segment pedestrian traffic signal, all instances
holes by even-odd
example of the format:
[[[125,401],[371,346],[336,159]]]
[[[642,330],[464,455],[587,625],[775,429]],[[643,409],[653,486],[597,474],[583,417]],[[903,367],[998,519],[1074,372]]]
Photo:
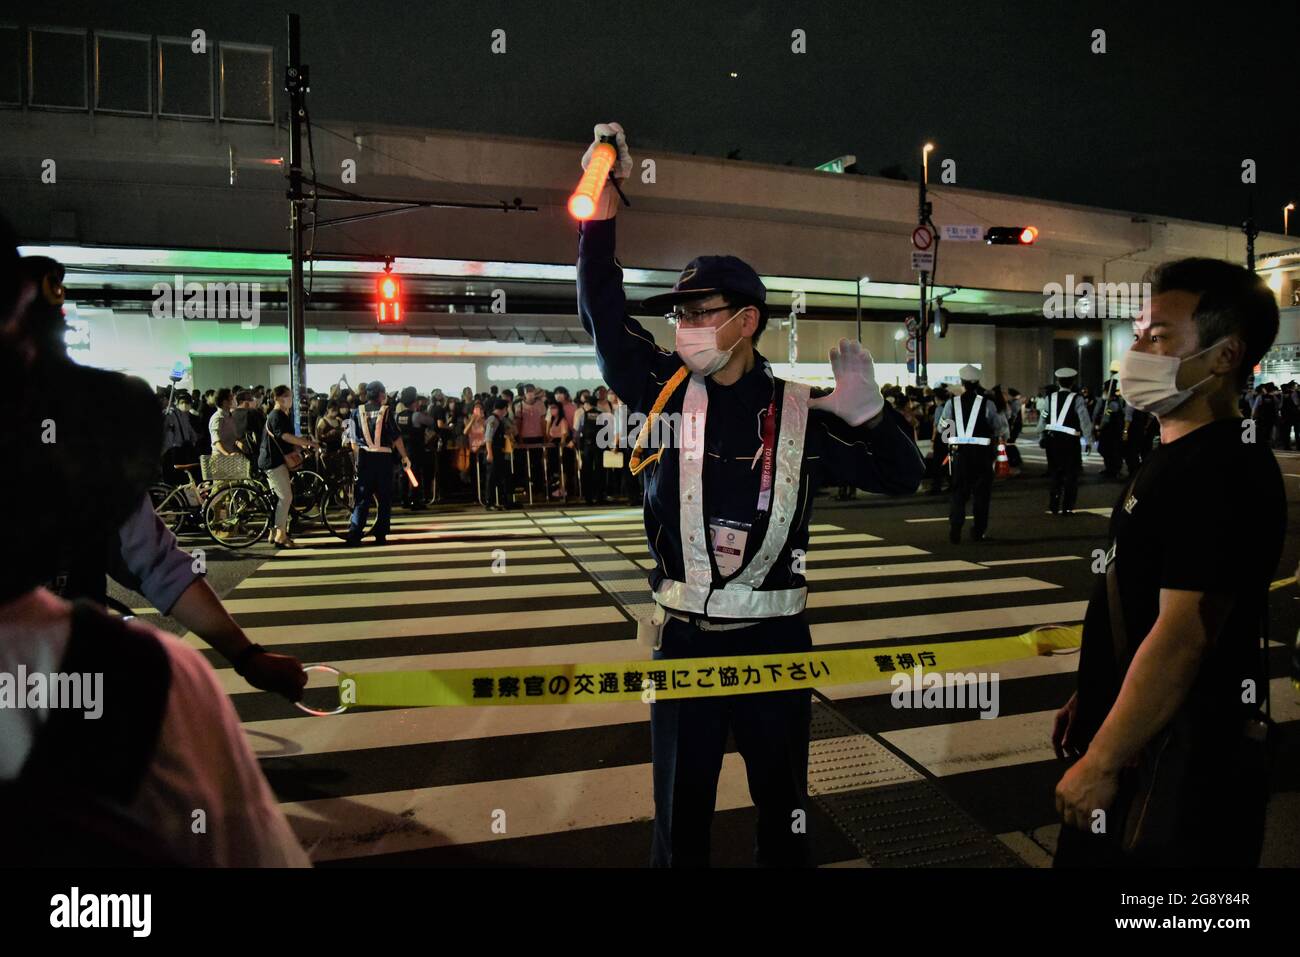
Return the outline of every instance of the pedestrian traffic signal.
[[[1000,245],[1004,244],[1017,245],[1032,245],[1038,237],[1038,230],[1032,226],[1026,226],[1000,227],[990,227],[986,232],[984,241],[988,244]]]
[[[382,325],[402,323],[401,283],[399,278],[391,274],[389,266],[379,277],[377,283],[377,313],[378,323]]]
[[[941,300],[933,310],[932,317],[932,327],[936,338],[945,338],[949,325],[949,314],[947,309],[942,304]]]

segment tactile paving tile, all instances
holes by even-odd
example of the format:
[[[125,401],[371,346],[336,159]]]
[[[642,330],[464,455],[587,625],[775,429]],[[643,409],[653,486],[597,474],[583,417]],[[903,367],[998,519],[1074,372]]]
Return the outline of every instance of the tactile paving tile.
[[[872,736],[860,730],[821,699],[813,700],[809,763],[809,793],[872,867],[1020,867],[1023,862],[957,805],[933,781],[917,771]]]

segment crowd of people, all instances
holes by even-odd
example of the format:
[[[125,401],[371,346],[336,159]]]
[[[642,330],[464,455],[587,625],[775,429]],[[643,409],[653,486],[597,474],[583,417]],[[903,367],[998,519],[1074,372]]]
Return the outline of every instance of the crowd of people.
[[[517,501],[583,501],[589,504],[641,504],[641,487],[629,470],[628,408],[611,389],[540,388],[528,382],[510,388],[494,386],[476,394],[467,386],[459,396],[446,396],[440,388],[424,395],[411,385],[387,399],[411,458],[418,484],[414,489],[399,470],[397,499],[407,509],[420,510],[435,502],[477,502],[489,509],[516,507]],[[275,410],[278,388],[233,386],[201,392],[161,388],[157,390],[164,409],[164,479],[175,484],[196,473],[201,455],[241,455],[260,469],[268,419]],[[1103,478],[1116,481],[1133,474],[1158,441],[1156,418],[1127,404],[1113,377],[1095,394],[1088,385],[1078,389],[1091,416],[1092,431],[1082,438],[1085,450],[1095,449],[1103,458]],[[311,394],[304,437],[314,440],[321,453],[320,467],[334,480],[349,476],[350,450],[357,442],[350,420],[365,394],[364,382],[354,389],[341,382],[326,393]],[[940,412],[956,390],[943,382],[931,388],[885,384],[881,393],[908,424],[917,443],[932,450],[927,457],[929,495],[942,494],[950,482],[942,439],[935,441]],[[1243,389],[1240,399],[1241,415],[1256,422],[1258,441],[1278,449],[1300,448],[1300,387],[1292,382]],[[1027,426],[1034,431],[1044,417],[1050,385],[1031,397],[1010,386],[978,387],[1003,422],[1010,472],[1017,475],[1022,463],[1015,443]],[[614,439],[609,449],[597,444],[602,430]],[[854,498],[854,488],[839,488],[838,499]]]
[[[440,388],[424,394],[411,385],[387,397],[391,412],[411,459],[415,485],[397,472],[399,502],[416,511],[434,502],[478,502],[489,509],[516,507],[516,500],[584,501],[589,504],[641,504],[641,488],[629,472],[628,409],[606,386],[572,391],[564,386],[546,389],[519,382],[513,389],[494,386],[476,394],[467,386],[459,396],[446,396]],[[196,475],[202,456],[242,456],[264,472],[278,442],[289,440],[280,429],[267,430],[268,421],[277,408],[277,397],[289,396],[287,387],[237,386],[199,391],[158,388],[164,427],[163,478],[172,483],[186,482],[186,473]],[[354,389],[342,381],[326,394],[311,394],[302,436],[321,452],[320,466],[332,479],[347,476],[352,450],[358,444],[352,414],[365,400],[365,382]]]

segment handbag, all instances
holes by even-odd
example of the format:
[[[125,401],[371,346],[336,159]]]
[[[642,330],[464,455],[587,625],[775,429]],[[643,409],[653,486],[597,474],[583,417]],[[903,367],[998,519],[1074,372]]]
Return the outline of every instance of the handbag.
[[[295,471],[302,467],[304,459],[304,455],[301,451],[295,450],[285,454],[278,440],[270,430],[268,421],[266,428],[268,436],[270,436],[277,449],[281,452],[284,464],[290,472]]]

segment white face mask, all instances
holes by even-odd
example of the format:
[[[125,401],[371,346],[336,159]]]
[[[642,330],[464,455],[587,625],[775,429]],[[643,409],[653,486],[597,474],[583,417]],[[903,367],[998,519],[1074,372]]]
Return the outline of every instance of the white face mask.
[[[1216,376],[1212,373],[1190,387],[1180,390],[1177,386],[1177,377],[1182,363],[1202,355],[1226,341],[1226,337],[1187,357],[1166,356],[1136,351],[1131,348],[1121,357],[1118,375],[1120,393],[1129,404],[1140,410],[1159,416],[1169,413],[1187,401],[1197,389]]]
[[[676,327],[675,342],[675,350],[682,358],[687,367],[697,374],[708,376],[716,372],[726,365],[740,340],[727,350],[720,349],[717,344],[717,334],[742,312],[743,308],[718,327],[687,328],[680,324]]]

